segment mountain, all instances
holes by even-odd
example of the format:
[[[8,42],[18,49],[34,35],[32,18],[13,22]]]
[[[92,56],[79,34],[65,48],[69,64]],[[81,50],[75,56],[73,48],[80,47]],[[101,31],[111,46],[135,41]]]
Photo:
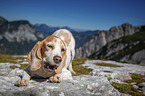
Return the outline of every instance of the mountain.
[[[0,54],[25,54],[29,52],[34,45],[38,40],[42,40],[44,37],[42,33],[36,29],[35,29],[33,25],[31,25],[28,21],[24,20],[14,21],[10,22],[5,19],[6,18],[0,17]]]
[[[43,32],[43,33],[46,37],[54,32],[59,29],[65,29],[75,32],[85,32],[86,30],[74,28],[72,28],[65,26],[61,27],[57,26],[49,26],[45,24],[35,24],[34,27],[42,32]]]
[[[52,34],[54,32],[59,29],[65,29],[75,32],[78,32],[78,30],[77,29],[73,29],[69,27],[66,26],[62,27],[57,26],[59,27],[56,26],[56,27],[45,25],[47,24],[35,24],[34,27],[42,32],[43,32],[44,36],[47,37],[47,36]],[[76,30],[77,30],[77,31],[76,31]]]
[[[80,47],[76,49],[76,58],[89,57],[93,58],[97,58],[97,55],[99,59],[100,58],[103,56],[104,57],[109,55],[103,55],[106,54],[112,54],[112,56],[114,51],[119,53],[115,53],[117,54],[121,54],[123,50],[123,48],[120,44],[120,46],[116,44],[112,46],[110,44],[114,44],[115,42],[113,41],[123,40],[123,39],[126,40],[125,36],[129,36],[134,34],[136,35],[132,37],[132,39],[138,40],[133,42],[135,42],[139,41],[138,38],[137,34],[136,33],[140,34],[138,32],[142,31],[142,36],[144,33],[145,32],[141,30],[144,30],[144,27],[138,26],[132,26],[132,25],[128,23],[124,23],[126,24],[123,24],[119,26],[115,26],[111,28],[109,28],[111,29],[105,32],[101,32],[103,31],[97,32],[97,33],[93,38],[82,46],[80,46]],[[123,57],[127,55],[123,55],[123,56],[119,58],[123,58],[122,59],[118,59],[114,56],[115,57],[109,57],[111,58],[107,57],[106,59],[110,59],[122,61],[128,61],[130,59],[127,59],[128,57]],[[140,53],[136,53],[140,50],[139,49],[137,50],[133,49],[131,45],[129,45],[133,43],[127,42],[126,45],[127,46],[131,48],[134,52],[131,54],[135,53],[138,54]],[[140,45],[141,49],[141,53],[145,52],[142,50],[145,49],[144,47]],[[110,46],[111,46],[111,49],[106,49],[104,48],[108,48],[109,45]],[[131,37],[129,38],[126,39],[128,40],[132,41],[131,40]],[[128,54],[124,51],[125,53],[123,54]],[[122,37],[122,39],[118,39],[120,38]],[[136,63],[135,61],[132,63]],[[122,55],[117,55],[120,56]],[[134,58],[136,57],[131,57]],[[145,57],[140,57],[143,58]],[[105,47],[106,45],[107,47]],[[135,38],[136,36],[136,39]],[[111,42],[113,43],[110,43]],[[143,43],[142,44],[143,46]],[[140,60],[139,61],[140,63]],[[124,58],[124,60],[123,59]]]
[[[87,30],[87,31],[75,29],[65,26],[63,27],[55,27],[49,26],[45,24],[35,24],[34,27],[43,33],[45,37],[49,36],[50,35],[54,32],[59,29],[66,29],[72,32],[73,35],[76,41],[76,48],[83,45],[84,44],[92,38],[99,30],[93,30],[95,31]]]
[[[100,49],[100,50],[95,52],[95,53],[90,56],[90,58],[96,58],[94,59],[101,58],[102,58],[114,60],[123,62],[127,62],[139,64],[145,65],[145,26],[142,26],[140,31],[135,33],[132,35],[125,36],[118,39],[112,41],[107,44],[101,48]]]

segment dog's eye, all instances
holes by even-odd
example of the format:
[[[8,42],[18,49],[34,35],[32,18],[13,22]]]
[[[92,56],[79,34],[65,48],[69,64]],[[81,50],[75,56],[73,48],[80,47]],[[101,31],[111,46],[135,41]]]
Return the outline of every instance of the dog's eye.
[[[61,51],[64,52],[65,50],[66,49],[62,48]]]
[[[47,45],[47,47],[52,48],[54,47],[51,45]]]

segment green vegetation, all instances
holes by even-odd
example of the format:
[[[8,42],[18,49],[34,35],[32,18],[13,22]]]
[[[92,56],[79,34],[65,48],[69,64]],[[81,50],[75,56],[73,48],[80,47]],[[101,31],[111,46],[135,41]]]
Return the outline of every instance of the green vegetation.
[[[129,83],[135,82],[138,86],[139,83],[145,82],[145,79],[142,78],[145,77],[145,75],[138,74],[134,73],[130,73],[132,80],[122,81],[127,83],[129,84],[123,84],[112,82],[112,86],[117,89],[119,90],[117,91],[124,93],[129,94],[133,96],[145,96],[145,94],[144,94],[141,92],[139,91],[143,91],[140,89],[141,87],[137,89],[133,87],[134,86]],[[108,78],[108,80],[111,80],[113,78]]]
[[[92,70],[93,69],[88,69],[82,66],[79,66],[84,63],[85,63],[86,60],[91,60],[87,58],[82,58],[78,59],[74,59],[72,63],[73,70],[77,73],[72,76],[84,75],[82,74],[84,74],[88,75]]]
[[[125,67],[123,66],[117,65],[108,63],[93,63],[96,65],[109,67]]]

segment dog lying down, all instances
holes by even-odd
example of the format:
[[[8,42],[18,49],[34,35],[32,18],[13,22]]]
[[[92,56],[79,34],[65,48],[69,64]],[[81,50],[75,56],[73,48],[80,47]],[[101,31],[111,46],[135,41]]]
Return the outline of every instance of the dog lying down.
[[[18,86],[24,86],[28,85],[29,81],[32,76],[36,75],[40,76],[44,78],[49,78],[49,81],[54,83],[59,82],[61,81],[64,75],[71,75],[70,70],[74,75],[75,73],[72,68],[72,60],[74,59],[75,53],[75,40],[71,32],[65,29],[60,29],[55,32],[50,36],[49,36],[42,41],[38,41],[29,53],[28,55],[29,65],[24,71],[23,74],[22,79],[18,80],[15,85]],[[69,68],[69,70],[66,69]]]

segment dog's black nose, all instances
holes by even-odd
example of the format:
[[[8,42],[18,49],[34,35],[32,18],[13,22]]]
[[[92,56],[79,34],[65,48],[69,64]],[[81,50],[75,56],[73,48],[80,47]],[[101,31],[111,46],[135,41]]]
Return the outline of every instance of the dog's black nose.
[[[59,56],[54,56],[53,60],[54,60],[55,63],[60,63],[62,60],[63,59]]]

